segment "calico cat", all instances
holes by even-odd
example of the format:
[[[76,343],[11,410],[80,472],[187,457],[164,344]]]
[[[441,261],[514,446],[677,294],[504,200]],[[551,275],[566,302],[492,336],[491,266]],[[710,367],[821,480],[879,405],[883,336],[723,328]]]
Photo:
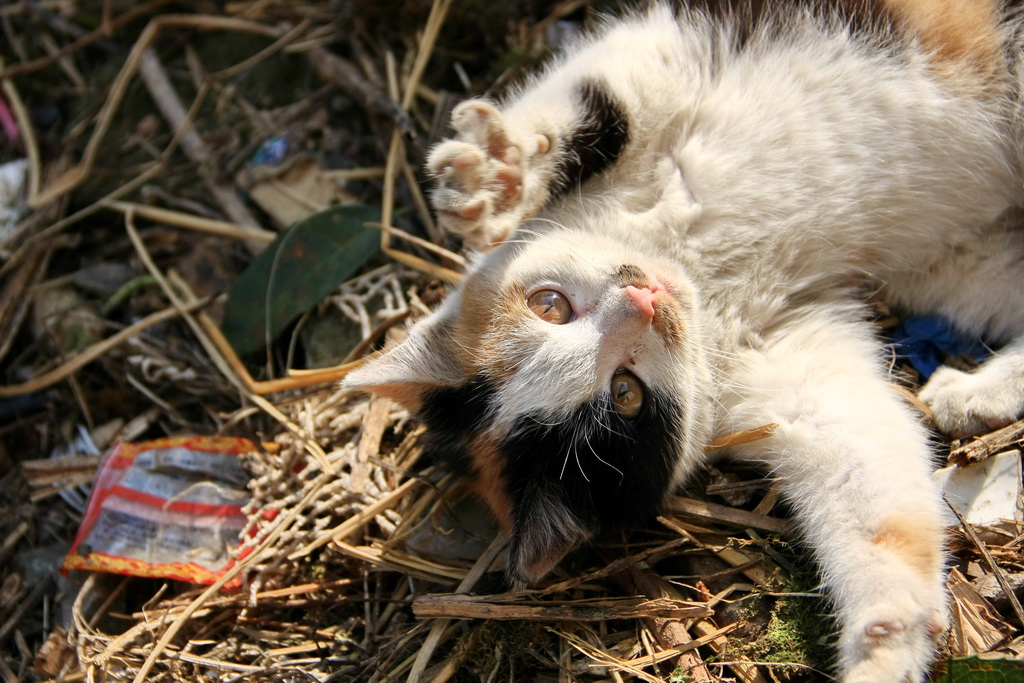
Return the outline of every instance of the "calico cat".
[[[780,483],[804,538],[816,554],[840,627],[838,668],[843,681],[922,681],[945,625],[943,528],[948,524],[943,501],[929,478],[932,457],[926,428],[888,383],[882,345],[868,319],[865,300],[874,293],[909,310],[941,313],[962,330],[1008,345],[972,374],[942,368],[920,393],[945,432],[964,434],[1015,420],[1024,408],[1024,239],[1011,209],[1022,202],[1017,25],[994,0],[877,0],[856,17],[828,9],[776,8],[752,28],[732,19],[658,5],[609,24],[573,48],[502,103],[468,100],[452,113],[456,137],[433,148],[427,169],[437,179],[432,201],[443,224],[478,252],[460,289],[410,330],[407,340],[350,375],[347,385],[396,398],[426,423],[432,447],[469,476],[510,537],[508,573],[513,581],[537,581],[570,549],[608,528],[649,522],[663,497],[705,461],[705,443],[724,434],[775,423],[774,436],[732,448],[732,456],[761,464]]]

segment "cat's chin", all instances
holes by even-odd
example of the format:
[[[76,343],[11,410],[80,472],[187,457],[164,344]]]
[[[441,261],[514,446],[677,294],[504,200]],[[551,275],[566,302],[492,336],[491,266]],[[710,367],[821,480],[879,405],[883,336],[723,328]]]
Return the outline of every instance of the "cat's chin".
[[[543,578],[549,574],[568,553],[576,547],[577,541],[563,546],[550,548],[545,554],[525,558],[515,552],[515,544],[510,548],[505,572],[508,585],[513,591],[538,584]]]
[[[510,562],[506,569],[506,576],[509,587],[513,590],[520,590],[538,583],[556,566],[566,553],[562,553],[528,565],[515,565]]]

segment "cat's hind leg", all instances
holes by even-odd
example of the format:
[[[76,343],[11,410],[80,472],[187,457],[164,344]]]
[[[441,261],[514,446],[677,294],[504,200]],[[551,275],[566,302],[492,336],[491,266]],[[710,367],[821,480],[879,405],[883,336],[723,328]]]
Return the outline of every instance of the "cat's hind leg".
[[[765,465],[780,483],[804,538],[815,553],[839,626],[839,674],[843,683],[920,683],[926,676],[935,651],[936,639],[946,628],[943,533],[946,523],[942,501],[930,478],[930,454],[926,432],[883,377],[877,345],[862,322],[816,312],[761,349],[743,352],[730,380],[733,387],[723,399],[728,416],[721,426],[723,432],[770,423],[778,424],[774,436],[735,449],[737,456]]]

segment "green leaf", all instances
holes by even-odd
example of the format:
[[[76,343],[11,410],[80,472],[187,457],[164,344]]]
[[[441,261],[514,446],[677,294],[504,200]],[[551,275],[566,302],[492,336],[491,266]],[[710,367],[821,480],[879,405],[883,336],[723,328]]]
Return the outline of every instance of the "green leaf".
[[[250,265],[233,284],[229,290],[222,325],[223,332],[237,353],[244,356],[263,348],[269,339],[273,339],[296,317],[312,307],[357,272],[379,248],[380,232],[363,224],[380,220],[380,208],[366,205],[338,205],[316,213],[296,223],[276,238]]]
[[[937,665],[937,671],[932,680],[938,683],[1011,683],[1024,681],[1024,661],[1013,659],[993,658],[985,657],[967,657],[948,660]]]

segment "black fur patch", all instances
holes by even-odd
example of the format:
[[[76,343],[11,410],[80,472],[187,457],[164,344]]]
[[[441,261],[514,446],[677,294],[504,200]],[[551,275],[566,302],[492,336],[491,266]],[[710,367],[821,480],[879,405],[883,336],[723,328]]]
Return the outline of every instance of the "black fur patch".
[[[564,423],[552,425],[545,420],[529,416],[521,418],[499,448],[505,462],[505,476],[514,508],[513,516],[517,527],[531,515],[530,502],[540,496],[556,499],[590,530],[598,533],[644,522],[651,518],[662,501],[670,481],[678,451],[679,436],[677,422],[681,407],[667,395],[650,392],[642,412],[632,421],[619,417],[608,396],[583,404]]]
[[[471,471],[471,463],[468,445],[470,439],[485,428],[495,392],[494,387],[487,383],[483,376],[477,376],[468,382],[457,388],[435,390],[425,395],[418,416],[427,426],[426,447],[429,452],[443,459],[453,470],[463,473]]]
[[[559,164],[550,189],[553,198],[561,197],[580,186],[589,179],[610,167],[621,155],[629,140],[629,126],[625,110],[612,96],[603,84],[587,80],[578,89],[578,101],[582,111],[581,124],[563,143]]]

